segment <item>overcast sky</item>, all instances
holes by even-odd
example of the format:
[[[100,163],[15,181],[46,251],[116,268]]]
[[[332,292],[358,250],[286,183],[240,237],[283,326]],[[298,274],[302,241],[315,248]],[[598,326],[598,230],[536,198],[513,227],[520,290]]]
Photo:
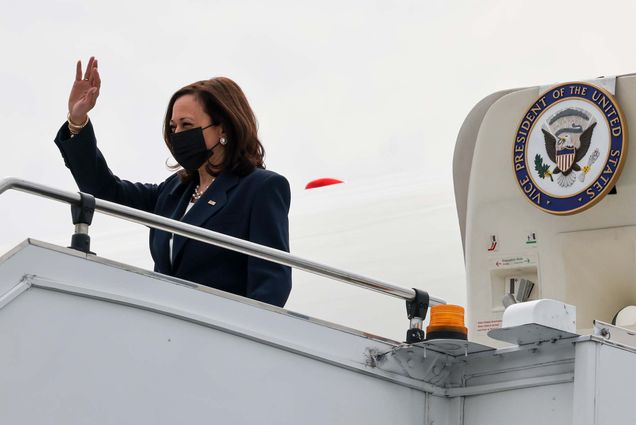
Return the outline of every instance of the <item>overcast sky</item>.
[[[452,204],[451,162],[455,139],[464,117],[480,99],[498,90],[636,72],[633,25],[636,6],[630,1],[533,1],[499,0],[465,1],[188,1],[68,1],[10,2],[0,16],[2,63],[0,70],[0,111],[3,133],[0,176],[12,175],[70,190],[76,188],[52,140],[66,116],[68,92],[73,80],[75,60],[95,55],[99,60],[103,86],[96,108],[91,114],[100,146],[115,174],[131,180],[158,182],[170,175],[165,163],[169,156],[161,137],[161,124],[167,101],[176,89],[193,81],[221,75],[234,79],[245,90],[259,121],[261,138],[267,150],[267,166],[289,178],[298,208],[308,200],[302,189],[310,179],[327,176],[341,178],[354,185],[366,181],[391,183],[394,173],[409,173],[437,185],[447,198],[434,197],[450,211]],[[0,212],[3,218],[0,247],[4,251],[28,236],[66,245],[72,230],[67,206],[56,205],[21,194],[8,193],[0,197]],[[109,219],[97,218],[92,234],[104,237],[94,242],[105,256],[151,268],[146,248],[146,231],[134,225],[123,226]],[[455,223],[447,225],[453,264],[462,267]],[[299,306],[313,297],[304,290],[295,295]],[[395,203],[408,210],[408,204]]]

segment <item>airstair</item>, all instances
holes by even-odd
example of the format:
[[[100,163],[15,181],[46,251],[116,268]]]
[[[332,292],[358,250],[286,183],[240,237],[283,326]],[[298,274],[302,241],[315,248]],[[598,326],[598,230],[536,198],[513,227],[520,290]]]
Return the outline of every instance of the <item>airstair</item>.
[[[418,425],[565,424],[588,425],[630,423],[635,419],[631,403],[636,396],[636,332],[610,323],[617,307],[632,304],[636,293],[634,212],[636,201],[636,170],[627,159],[613,198],[600,199],[611,190],[599,184],[597,205],[584,213],[568,216],[551,216],[537,191],[554,183],[547,178],[560,172],[547,160],[556,154],[539,151],[536,163],[542,177],[523,195],[513,177],[524,165],[513,156],[514,130],[526,131],[522,115],[540,121],[541,87],[500,92],[483,99],[471,112],[460,132],[455,158],[456,194],[468,276],[469,339],[426,339],[424,328],[429,307],[445,303],[420,289],[403,288],[286,253],[95,198],[13,178],[0,181],[0,194],[12,189],[70,204],[75,231],[70,248],[27,239],[0,258],[0,424],[255,424],[401,424]],[[91,252],[88,231],[95,211],[279,263],[384,294],[406,302],[405,342],[395,341],[100,257]],[[627,75],[611,81],[624,110],[624,122],[636,120],[636,77]],[[557,181],[576,185],[595,173],[595,157],[569,177]],[[572,167],[580,157],[558,158],[559,167]],[[559,87],[544,92],[558,97]],[[530,184],[523,175],[519,184]]]

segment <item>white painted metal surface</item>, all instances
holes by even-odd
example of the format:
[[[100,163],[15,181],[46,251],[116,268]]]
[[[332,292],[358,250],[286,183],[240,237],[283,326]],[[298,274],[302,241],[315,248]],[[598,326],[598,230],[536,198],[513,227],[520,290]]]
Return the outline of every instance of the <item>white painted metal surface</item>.
[[[38,424],[47,423],[82,424],[254,423],[413,424],[554,424],[571,423],[598,424],[623,422],[629,415],[629,398],[636,395],[630,384],[636,376],[636,336],[623,335],[619,343],[597,336],[537,340],[521,346],[493,349],[476,345],[464,354],[442,342],[408,346],[225,293],[35,241],[27,241],[0,259],[0,384],[0,423]],[[616,399],[614,387],[623,393]]]
[[[467,305],[469,334],[473,340],[488,344],[496,343],[487,337],[487,331],[500,327],[504,306],[501,300],[509,290],[509,279],[526,279],[535,283],[529,300],[548,298],[562,301],[577,307],[577,331],[588,333],[594,319],[610,322],[616,313],[627,305],[636,305],[636,217],[633,213],[636,207],[636,159],[633,147],[629,148],[622,173],[616,185],[617,194],[608,196],[588,210],[573,215],[557,216],[539,210],[527,200],[516,181],[512,159],[516,131],[526,110],[538,97],[542,87],[530,87],[490,96],[484,106],[488,110],[469,115],[459,136],[455,157],[464,159],[464,169],[470,170],[470,176],[455,173],[459,207],[467,212],[459,218],[466,221],[459,226],[465,231],[465,250],[467,281]],[[636,120],[636,75],[616,77],[616,97],[629,128]]]
[[[405,423],[421,423],[424,419],[425,392],[414,388],[422,384],[407,377],[370,369],[366,365],[366,353],[370,350],[382,352],[391,350],[395,344],[300,319],[283,310],[176,281],[77,255],[68,250],[27,244],[0,264],[1,294],[10,294],[12,299],[0,309],[0,397],[0,423],[32,424],[51,423],[79,424],[166,423],[297,423],[301,417],[304,423],[351,423],[362,417],[366,423],[386,423],[396,420]]]

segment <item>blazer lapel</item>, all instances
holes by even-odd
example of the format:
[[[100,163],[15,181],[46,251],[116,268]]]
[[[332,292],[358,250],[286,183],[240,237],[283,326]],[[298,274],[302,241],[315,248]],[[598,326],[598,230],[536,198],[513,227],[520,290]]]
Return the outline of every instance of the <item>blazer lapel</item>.
[[[171,198],[173,210],[169,218],[176,220],[181,221],[187,206],[190,201],[196,182],[193,178],[189,183],[177,185],[169,194]]]
[[[165,206],[158,213],[172,219],[180,221],[191,196],[196,181],[192,181],[187,183],[176,182],[172,188],[168,193]],[[173,234],[167,231],[155,230],[154,244],[157,248],[157,252],[156,269],[161,272],[169,273],[172,269],[169,244]]]
[[[221,173],[209,188],[183,217],[180,221],[197,226],[200,226],[211,217],[217,214],[227,202],[227,192],[237,184],[239,180],[237,176],[226,173]],[[175,234],[173,242],[172,259],[173,267],[179,254],[185,245],[187,238]],[[187,204],[183,204],[182,215]],[[179,207],[182,206],[180,202]]]

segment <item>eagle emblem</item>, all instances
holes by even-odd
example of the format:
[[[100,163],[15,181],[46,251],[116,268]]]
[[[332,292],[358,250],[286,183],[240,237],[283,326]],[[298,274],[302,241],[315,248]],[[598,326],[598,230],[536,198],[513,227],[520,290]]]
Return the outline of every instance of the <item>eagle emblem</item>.
[[[527,108],[522,116],[514,138],[512,157],[512,165],[516,180],[523,196],[539,209],[552,214],[565,215],[581,212],[593,206],[610,193],[620,175],[626,157],[627,137],[627,126],[619,106],[611,91],[607,91],[605,86],[613,90],[615,78],[599,80],[599,85],[586,82],[573,82],[556,85],[540,92],[539,97]]]
[[[588,159],[587,165],[581,165],[580,161],[586,156],[590,148],[593,133],[597,123],[587,111],[573,106],[559,111],[547,119],[541,131],[544,137],[546,153],[554,168],[550,171],[550,167],[543,163],[543,159],[539,154],[535,160],[535,167],[541,178],[556,176],[558,184],[562,187],[570,187],[576,180],[578,174],[580,181],[584,181],[586,175],[599,155],[598,149],[593,152]]]

